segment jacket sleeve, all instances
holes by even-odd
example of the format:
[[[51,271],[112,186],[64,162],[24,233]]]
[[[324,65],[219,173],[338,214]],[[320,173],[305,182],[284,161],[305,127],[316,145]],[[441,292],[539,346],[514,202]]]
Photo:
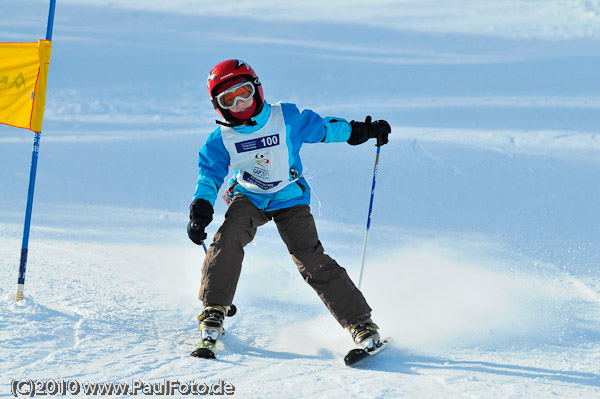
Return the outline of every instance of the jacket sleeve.
[[[327,117],[323,119],[325,127],[326,132],[324,138],[320,141],[325,142],[345,142],[349,139],[351,134],[352,128],[348,121],[344,119],[340,118]]]
[[[296,134],[297,132],[304,143],[335,142],[346,142],[350,137],[352,128],[348,122],[342,118],[327,117],[323,118],[313,111],[306,109],[300,113],[296,105],[287,103],[282,105],[286,119],[290,121]]]
[[[219,127],[210,135],[199,153],[199,172],[195,191],[193,199],[201,198],[209,202],[214,207],[218,192],[229,170],[230,159],[229,154],[225,148],[222,139],[221,132]]]

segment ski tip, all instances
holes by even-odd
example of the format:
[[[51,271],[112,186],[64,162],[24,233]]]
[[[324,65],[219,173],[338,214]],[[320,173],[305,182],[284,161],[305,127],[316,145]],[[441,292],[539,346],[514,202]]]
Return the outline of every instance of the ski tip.
[[[191,351],[190,356],[200,358],[215,359],[216,357],[216,353],[211,350],[207,348],[197,348],[192,353]]]
[[[363,359],[369,356],[369,352],[364,349],[352,349],[354,350],[350,350],[344,358],[345,365],[347,366],[351,366]]]
[[[378,341],[375,348],[369,350],[360,348],[353,349],[348,352],[344,358],[345,366],[352,366],[366,358],[367,358],[376,354],[383,350],[389,342],[391,338],[387,338],[380,341]]]

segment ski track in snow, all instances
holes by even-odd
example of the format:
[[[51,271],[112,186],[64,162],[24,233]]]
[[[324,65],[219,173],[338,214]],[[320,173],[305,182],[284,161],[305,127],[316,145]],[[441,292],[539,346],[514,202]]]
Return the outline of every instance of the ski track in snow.
[[[597,78],[600,1],[560,2],[496,0],[483,4],[467,1],[306,2],[282,6],[260,1],[198,6],[194,0],[161,1],[59,0],[33,221],[24,301],[13,303],[31,146],[30,134],[0,125],[0,397],[9,396],[12,378],[77,380],[81,382],[184,381],[233,383],[238,398],[593,398],[600,397],[600,226],[598,173],[600,88]],[[383,335],[393,338],[391,347],[356,369],[344,367],[342,358],[352,343],[298,273],[273,224],[264,225],[248,248],[236,299],[239,314],[228,319],[217,362],[188,357],[198,338],[196,323],[202,251],[185,236],[186,213],[196,176],[196,153],[214,126],[215,114],[205,98],[204,75],[214,63],[233,56],[248,60],[260,74],[270,101],[287,100],[324,114],[359,119],[369,113],[392,122],[390,144],[382,148],[363,290]],[[357,281],[374,155],[373,146],[307,145],[301,153],[311,185],[323,206],[323,217],[315,217],[325,248]],[[13,17],[0,21],[2,41],[34,41],[44,32],[46,0],[4,0],[0,12]],[[212,236],[222,221],[225,205],[218,201],[208,233]]]

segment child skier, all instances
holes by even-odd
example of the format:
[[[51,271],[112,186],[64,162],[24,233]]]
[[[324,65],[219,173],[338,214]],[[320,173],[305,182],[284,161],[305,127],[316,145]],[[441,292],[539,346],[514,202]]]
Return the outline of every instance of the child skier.
[[[348,121],[341,118],[321,117],[311,110],[300,112],[294,104],[284,103],[270,104],[264,101],[262,85],[254,70],[242,60],[226,60],[216,65],[209,74],[207,84],[211,102],[224,121],[215,121],[220,125],[209,137],[199,153],[199,174],[193,201],[190,206],[190,221],[187,228],[189,238],[200,246],[207,237],[205,229],[212,220],[213,210],[218,191],[231,167],[235,172],[225,196],[229,205],[223,223],[216,233],[204,260],[199,298],[205,307],[198,317],[202,341],[209,344],[212,350],[223,329],[223,321],[231,307],[241,270],[245,246],[252,241],[259,226],[273,220],[303,278],[316,292],[339,323],[350,332],[356,345],[361,348],[373,348],[379,341],[378,327],[370,318],[371,309],[344,269],[325,253],[319,239],[309,206],[311,189],[303,176],[299,151],[303,143],[347,142],[352,145],[357,145],[375,137],[378,146],[386,144],[391,130],[390,125],[384,120],[372,121],[369,115],[364,122]]]

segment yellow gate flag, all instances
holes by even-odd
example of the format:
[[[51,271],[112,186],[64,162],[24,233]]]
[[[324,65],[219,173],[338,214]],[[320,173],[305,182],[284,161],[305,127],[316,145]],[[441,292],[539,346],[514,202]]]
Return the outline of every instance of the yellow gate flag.
[[[46,86],[51,53],[52,42],[48,40],[40,40],[36,43],[0,43],[0,123],[30,130],[41,133],[45,104]]]

